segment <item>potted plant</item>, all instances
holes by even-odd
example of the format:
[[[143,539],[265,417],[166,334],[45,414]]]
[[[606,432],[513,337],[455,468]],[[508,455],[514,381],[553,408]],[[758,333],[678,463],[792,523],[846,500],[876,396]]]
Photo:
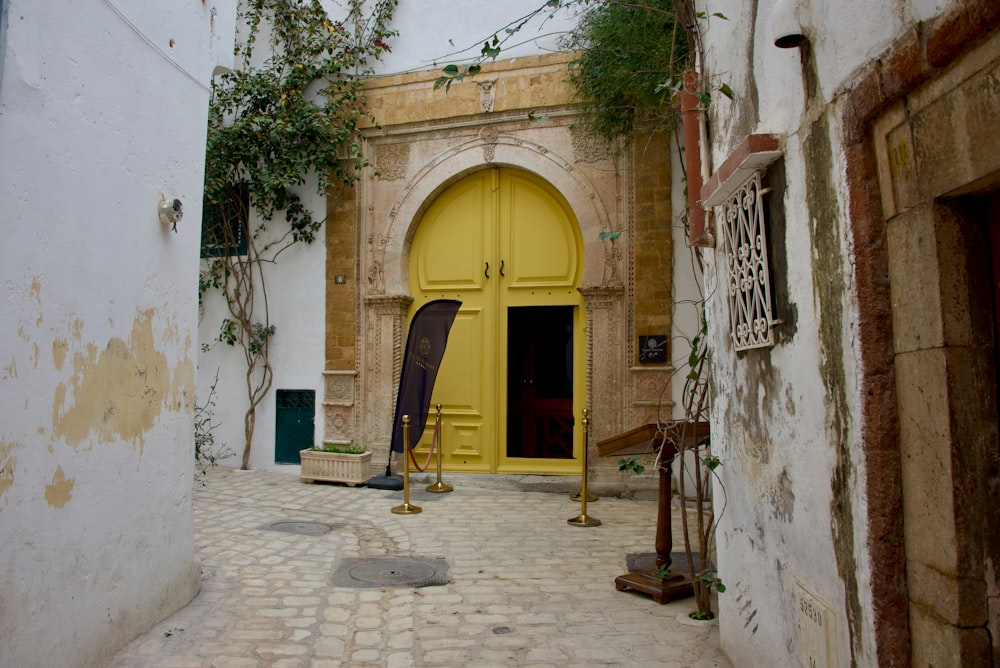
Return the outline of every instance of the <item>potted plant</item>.
[[[340,482],[352,486],[366,483],[370,477],[370,463],[373,453],[362,446],[348,443],[325,442],[321,445],[300,451],[301,467],[300,479],[307,482],[321,481],[332,482]]]

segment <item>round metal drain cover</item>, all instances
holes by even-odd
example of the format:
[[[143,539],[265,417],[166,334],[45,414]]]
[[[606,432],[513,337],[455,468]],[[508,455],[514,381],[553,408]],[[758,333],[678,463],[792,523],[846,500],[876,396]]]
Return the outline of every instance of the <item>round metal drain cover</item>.
[[[405,585],[420,583],[432,578],[437,574],[437,569],[428,563],[409,559],[394,558],[369,561],[360,563],[352,567],[349,571],[351,577],[359,581],[379,586]]]
[[[372,557],[368,558],[352,558],[340,559],[333,578],[334,586],[362,588],[392,587],[407,588],[415,588],[444,585],[451,581],[447,574],[448,568],[446,560],[442,558],[399,557]]]
[[[328,533],[332,529],[329,525],[317,522],[285,520],[273,523],[268,526],[268,529],[278,531],[302,535],[309,535],[316,536]]]

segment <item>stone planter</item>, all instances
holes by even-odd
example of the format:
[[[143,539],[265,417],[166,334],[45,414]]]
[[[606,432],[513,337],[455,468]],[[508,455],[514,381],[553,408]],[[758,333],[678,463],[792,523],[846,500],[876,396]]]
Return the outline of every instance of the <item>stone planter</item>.
[[[307,482],[322,481],[344,483],[352,487],[357,485],[366,483],[370,477],[370,463],[373,454],[370,450],[360,454],[335,453],[315,450],[300,450],[301,466],[300,478]]]

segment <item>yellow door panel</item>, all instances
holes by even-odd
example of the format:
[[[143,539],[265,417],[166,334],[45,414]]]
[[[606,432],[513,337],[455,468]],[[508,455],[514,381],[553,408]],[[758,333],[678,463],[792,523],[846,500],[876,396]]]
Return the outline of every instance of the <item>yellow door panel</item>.
[[[578,259],[581,254],[577,245],[576,223],[570,211],[548,191],[535,181],[520,175],[501,180],[500,219],[506,223],[502,231],[500,252],[503,260],[508,288],[574,288],[578,283]]]
[[[445,422],[443,448],[443,467],[451,471],[474,472],[492,472],[494,468],[492,461],[492,453],[485,453],[480,446],[485,439],[481,433],[483,426],[481,421],[467,422],[458,416]]]
[[[495,377],[495,312],[485,265],[487,254],[495,248],[495,232],[489,228],[495,217],[494,174],[486,170],[464,179],[444,192],[426,212],[411,242],[410,280],[414,301],[410,309],[410,317],[426,302],[438,298],[457,299],[462,303],[451,330],[432,398],[432,414],[416,452],[427,454],[433,434],[433,406],[442,404],[443,465],[450,470],[492,471],[494,467],[496,410],[496,387],[483,382],[484,378]]]
[[[450,332],[446,350],[436,381],[431,402],[431,414],[428,419],[428,426],[417,448],[418,453],[429,451],[433,434],[434,405],[440,403],[442,407],[443,437],[443,465],[450,470],[477,471],[488,471],[492,470],[495,435],[490,435],[490,425],[495,423],[496,400],[495,387],[482,382],[483,377],[495,377],[495,359],[492,353],[494,324],[491,311],[476,305],[481,299],[481,293],[449,293],[445,298],[463,301]],[[420,301],[421,305],[430,299]]]
[[[464,180],[444,193],[434,204],[423,218],[411,248],[410,264],[418,269],[417,279],[420,291],[446,290],[483,290],[487,281],[485,263],[495,244],[488,222],[494,218],[491,172],[484,172],[476,177]],[[416,239],[424,236],[423,242],[418,244]]]
[[[413,300],[410,317],[427,301],[444,298],[463,302],[450,333],[446,351],[435,385],[428,425],[418,447],[418,460],[422,462],[429,452],[434,430],[434,404],[442,404],[442,452],[444,469],[451,471],[579,474],[583,430],[570,426],[572,437],[566,437],[567,401],[572,403],[572,415],[579,416],[585,401],[583,303],[577,288],[581,272],[582,244],[575,218],[563,199],[543,182],[521,171],[491,168],[466,177],[440,194],[420,221],[412,241],[409,264]],[[560,448],[519,447],[507,453],[509,364],[517,369],[533,367],[522,359],[509,360],[507,341],[509,308],[529,308],[520,318],[521,335],[533,341],[531,307],[569,307],[571,333],[572,397],[557,400],[559,417],[537,427],[542,435],[559,433]],[[516,415],[529,414],[543,421],[552,414],[552,400],[541,396],[536,402],[530,390],[513,394],[518,400]],[[517,433],[531,434],[534,426],[514,425]],[[525,396],[534,403],[522,411]],[[549,451],[560,454],[560,458],[543,456]],[[539,334],[540,347],[550,340]]]

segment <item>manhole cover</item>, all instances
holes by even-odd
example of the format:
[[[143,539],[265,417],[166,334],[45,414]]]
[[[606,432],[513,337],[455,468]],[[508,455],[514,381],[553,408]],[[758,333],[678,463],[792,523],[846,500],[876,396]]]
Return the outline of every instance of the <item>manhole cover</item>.
[[[266,526],[264,529],[302,535],[309,535],[316,536],[326,534],[331,530],[331,526],[323,523],[306,521],[285,520],[276,522]]]
[[[451,580],[447,575],[447,562],[443,559],[401,558],[397,557],[342,559],[335,573],[333,582],[335,586],[364,588],[387,587],[421,587],[447,584]]]

